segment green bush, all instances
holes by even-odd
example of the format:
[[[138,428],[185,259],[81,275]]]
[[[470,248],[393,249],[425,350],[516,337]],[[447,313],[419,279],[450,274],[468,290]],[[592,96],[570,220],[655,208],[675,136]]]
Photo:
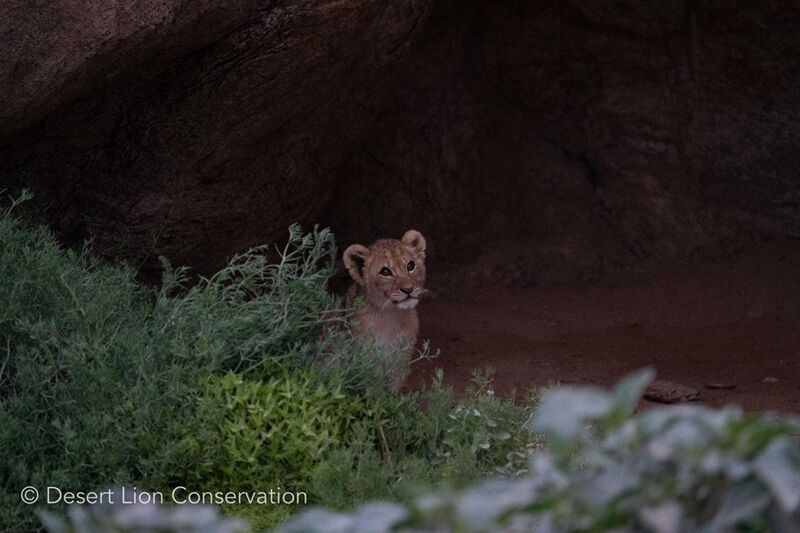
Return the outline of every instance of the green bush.
[[[562,388],[547,393],[527,426],[546,435],[549,448],[532,456],[530,473],[522,478],[489,480],[462,492],[443,491],[405,503],[369,503],[348,514],[319,509],[305,513],[281,527],[285,532],[414,530],[419,531],[640,531],[676,532],[701,531],[796,531],[800,526],[800,445],[797,440],[799,421],[745,413],[734,407],[718,410],[689,405],[649,410],[633,418],[630,414],[653,373],[645,370],[621,382],[612,394],[593,388]]]
[[[293,226],[286,246],[271,264],[263,247],[237,257],[223,271],[188,288],[186,269],[167,269],[160,291],[139,285],[131,268],[103,265],[86,251],[62,250],[46,228],[30,225],[14,214],[16,207],[0,212],[0,448],[0,530],[23,530],[35,524],[32,509],[20,503],[18,491],[29,484],[41,488],[51,485],[73,490],[90,490],[114,484],[133,484],[158,491],[183,480],[171,468],[197,430],[197,407],[208,390],[209,377],[234,371],[251,380],[283,376],[288,369],[308,369],[316,355],[330,350],[351,343],[342,304],[325,290],[335,252],[333,237],[326,229],[303,235]],[[359,373],[352,374],[348,386],[359,388]]]
[[[345,509],[372,498],[394,498],[407,499],[419,492],[438,485],[460,487],[488,475],[499,474],[510,476],[520,475],[527,471],[527,459],[529,452],[538,446],[538,438],[523,428],[528,404],[516,405],[513,398],[498,398],[492,393],[490,374],[475,373],[474,384],[462,399],[456,399],[452,389],[443,385],[443,376],[440,369],[430,390],[399,397],[389,396],[374,396],[369,398],[362,420],[354,432],[350,446],[333,450],[314,470],[311,487],[319,503],[338,509]]]
[[[175,448],[166,468],[173,478],[196,490],[256,491],[273,489],[308,492],[310,473],[330,450],[348,444],[352,427],[365,409],[361,398],[345,394],[340,387],[323,384],[313,373],[306,371],[284,372],[267,380],[250,380],[236,373],[210,377],[200,396],[192,423],[194,432],[183,437]],[[241,505],[226,506],[227,513],[247,517],[256,529],[277,525],[293,510],[290,506]]]
[[[634,418],[629,415],[650,375],[627,379],[611,394],[595,389],[558,389],[545,395],[532,418],[524,423],[533,402],[494,397],[489,374],[475,374],[475,386],[460,400],[443,384],[440,372],[429,390],[398,397],[387,394],[379,349],[355,344],[348,327],[349,311],[325,290],[335,252],[332,234],[323,229],[304,235],[292,226],[287,245],[271,259],[265,246],[237,257],[217,275],[189,285],[186,270],[167,267],[160,290],[138,285],[130,268],[102,265],[86,251],[61,250],[50,233],[15,216],[16,206],[0,215],[0,530],[19,531],[37,527],[33,509],[21,504],[18,491],[27,485],[89,491],[122,484],[161,492],[180,484],[199,490],[250,490],[276,487],[308,491],[310,500],[350,513],[316,510],[287,523],[285,530],[385,530],[402,527],[430,530],[653,530],[657,531],[792,530],[800,513],[800,456],[796,421],[743,413],[735,408],[716,411],[694,406],[650,410]],[[53,531],[236,530],[244,525],[207,510],[129,506],[72,508],[67,519],[42,514],[45,527]],[[232,506],[227,513],[247,516],[259,530],[286,518],[292,506]],[[356,505],[373,498],[398,500],[394,503]],[[479,478],[493,475],[502,477],[466,489]],[[543,451],[538,433],[547,437],[548,448]]]
[[[515,476],[525,472],[527,452],[538,440],[523,428],[525,410],[514,405],[513,400],[494,397],[486,375],[476,375],[476,386],[458,401],[451,390],[443,385],[440,371],[430,391],[399,397],[387,395],[356,397],[317,383],[308,373],[294,373],[267,381],[249,381],[234,373],[210,379],[195,419],[197,432],[185,440],[176,457],[182,461],[169,465],[169,470],[198,488],[234,490],[263,490],[279,479],[283,489],[307,490],[314,501],[344,509],[375,497],[398,497],[410,501],[417,492],[439,485],[459,487],[496,472]],[[240,505],[225,508],[232,514],[248,518],[254,531],[277,525],[292,511],[286,506]],[[91,515],[110,524],[119,516],[119,511],[109,508]]]
[[[190,283],[186,269],[166,267],[160,289],[139,285],[131,268],[100,263],[87,251],[62,250],[47,229],[23,221],[16,206],[0,212],[0,504],[0,529],[18,531],[35,528],[33,509],[20,503],[19,491],[27,485],[86,491],[122,485],[163,492],[179,484],[196,489],[272,488],[308,490],[310,500],[347,508],[377,495],[402,496],[415,487],[444,483],[459,486],[500,469],[516,470],[531,438],[520,429],[524,413],[510,401],[497,399],[487,390],[476,390],[460,403],[439,381],[429,393],[390,397],[378,347],[355,344],[348,327],[349,311],[325,289],[333,270],[334,240],[326,229],[304,235],[292,226],[286,246],[273,254],[264,246],[239,256],[216,275]],[[226,508],[226,512],[247,515],[257,528],[285,519],[292,506]]]
[[[170,471],[183,472],[179,477],[190,483],[192,487],[215,489],[224,486],[229,490],[242,491],[263,489],[266,481],[288,490],[306,490],[308,477],[313,468],[330,449],[347,444],[351,427],[363,412],[363,403],[359,398],[347,395],[339,388],[326,386],[308,372],[285,373],[267,380],[248,380],[235,373],[211,377],[198,404],[198,412],[194,422],[201,433],[187,436],[181,441],[176,459],[180,460],[185,470],[176,464]]]
[[[529,471],[521,477],[484,481],[465,490],[441,489],[424,497],[408,497],[406,503],[372,502],[345,513],[316,508],[290,520],[279,529],[288,532],[344,531],[353,532],[424,531],[653,531],[657,532],[796,531],[800,525],[800,445],[797,441],[798,420],[744,413],[736,407],[716,410],[695,406],[656,408],[634,417],[630,414],[652,374],[645,370],[621,382],[611,394],[595,388],[563,388],[548,392],[525,425],[546,435],[548,447],[532,454]],[[364,494],[383,495],[391,478],[380,475],[387,462],[370,442],[370,432],[360,425],[351,447],[340,449],[346,469],[356,468]],[[125,517],[125,528],[120,526],[121,509],[107,508],[91,511],[93,521],[112,525],[101,531],[145,531],[141,524],[160,523],[165,531],[183,531],[174,525],[186,519],[186,510],[156,508],[140,518],[141,510]],[[49,531],[94,532],[79,509],[72,508],[69,520],[44,517]],[[228,525],[203,529],[225,531]],[[207,518],[218,519],[204,511]]]

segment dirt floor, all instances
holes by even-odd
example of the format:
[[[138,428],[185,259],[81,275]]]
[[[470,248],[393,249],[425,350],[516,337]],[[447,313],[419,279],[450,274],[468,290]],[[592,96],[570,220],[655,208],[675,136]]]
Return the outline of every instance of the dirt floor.
[[[469,382],[473,369],[489,366],[495,369],[495,390],[503,394],[556,383],[609,385],[630,371],[649,365],[656,369],[658,378],[692,387],[700,391],[700,401],[715,406],[736,402],[748,409],[800,413],[800,241],[766,244],[736,257],[672,267],[665,265],[579,286],[520,289],[503,288],[475,290],[457,297],[450,291],[420,305],[422,336],[430,339],[432,348],[442,350],[438,359],[416,363],[407,387],[415,388],[430,380],[436,367],[444,368],[445,380],[460,390]],[[728,384],[731,389],[709,389],[708,383]]]

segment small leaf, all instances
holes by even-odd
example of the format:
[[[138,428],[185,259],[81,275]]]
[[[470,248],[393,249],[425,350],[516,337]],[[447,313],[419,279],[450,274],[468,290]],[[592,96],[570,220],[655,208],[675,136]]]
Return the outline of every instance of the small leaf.
[[[397,525],[406,520],[409,514],[407,510],[399,504],[387,502],[374,502],[361,506],[356,514],[352,530],[357,533],[380,533],[393,531]]]
[[[675,502],[668,502],[656,507],[650,507],[644,508],[641,512],[642,521],[656,533],[679,533],[683,530],[681,526],[683,512],[681,506]]]
[[[791,438],[783,437],[773,441],[754,461],[754,468],[757,475],[770,489],[775,496],[785,513],[792,513],[800,508],[800,447]]]
[[[470,530],[479,531],[492,531],[491,525],[499,518],[510,511],[523,507],[534,501],[535,489],[531,480],[518,480],[514,481],[502,480],[491,480],[480,484],[463,494],[458,504],[458,514],[463,518],[464,522],[470,525]]]
[[[717,512],[713,519],[706,529],[710,531],[726,531],[734,529],[734,527],[755,516],[769,505],[770,498],[768,492],[762,484],[753,480],[733,485],[725,494]]]
[[[641,398],[647,385],[651,383],[655,377],[655,371],[648,367],[635,372],[622,379],[616,386],[614,391],[615,401],[619,407],[628,411],[632,412]]]
[[[528,430],[540,432],[564,439],[572,438],[584,430],[586,422],[604,417],[609,414],[613,406],[611,395],[598,388],[586,387],[584,388],[565,388],[553,390],[546,393],[537,409],[523,427]]]

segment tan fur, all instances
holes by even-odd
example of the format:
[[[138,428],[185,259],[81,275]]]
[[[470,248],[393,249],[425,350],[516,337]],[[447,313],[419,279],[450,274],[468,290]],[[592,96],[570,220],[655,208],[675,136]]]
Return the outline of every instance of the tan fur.
[[[405,381],[408,364],[401,358],[409,359],[414,349],[419,329],[419,323],[416,308],[419,299],[426,291],[424,287],[426,273],[425,264],[426,241],[420,233],[414,230],[408,230],[401,240],[391,239],[382,239],[367,247],[355,244],[346,249],[343,258],[348,272],[355,283],[348,292],[349,296],[363,295],[365,304],[355,315],[355,334],[360,337],[371,336],[387,351],[392,375],[392,390],[397,393]]]

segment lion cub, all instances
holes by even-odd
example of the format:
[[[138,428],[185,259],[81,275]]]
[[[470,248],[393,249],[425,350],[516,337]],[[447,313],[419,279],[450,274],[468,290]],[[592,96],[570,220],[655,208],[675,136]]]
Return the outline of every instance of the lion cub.
[[[372,336],[378,344],[385,348],[388,356],[392,375],[392,392],[399,392],[406,378],[409,358],[413,352],[419,328],[419,323],[416,308],[420,297],[427,292],[424,287],[426,273],[425,264],[426,240],[417,230],[408,230],[401,239],[380,239],[368,247],[357,244],[352,245],[345,250],[343,258],[346,269],[355,283],[347,293],[351,300],[358,294],[364,295],[365,305],[355,314],[355,333],[357,337]]]

